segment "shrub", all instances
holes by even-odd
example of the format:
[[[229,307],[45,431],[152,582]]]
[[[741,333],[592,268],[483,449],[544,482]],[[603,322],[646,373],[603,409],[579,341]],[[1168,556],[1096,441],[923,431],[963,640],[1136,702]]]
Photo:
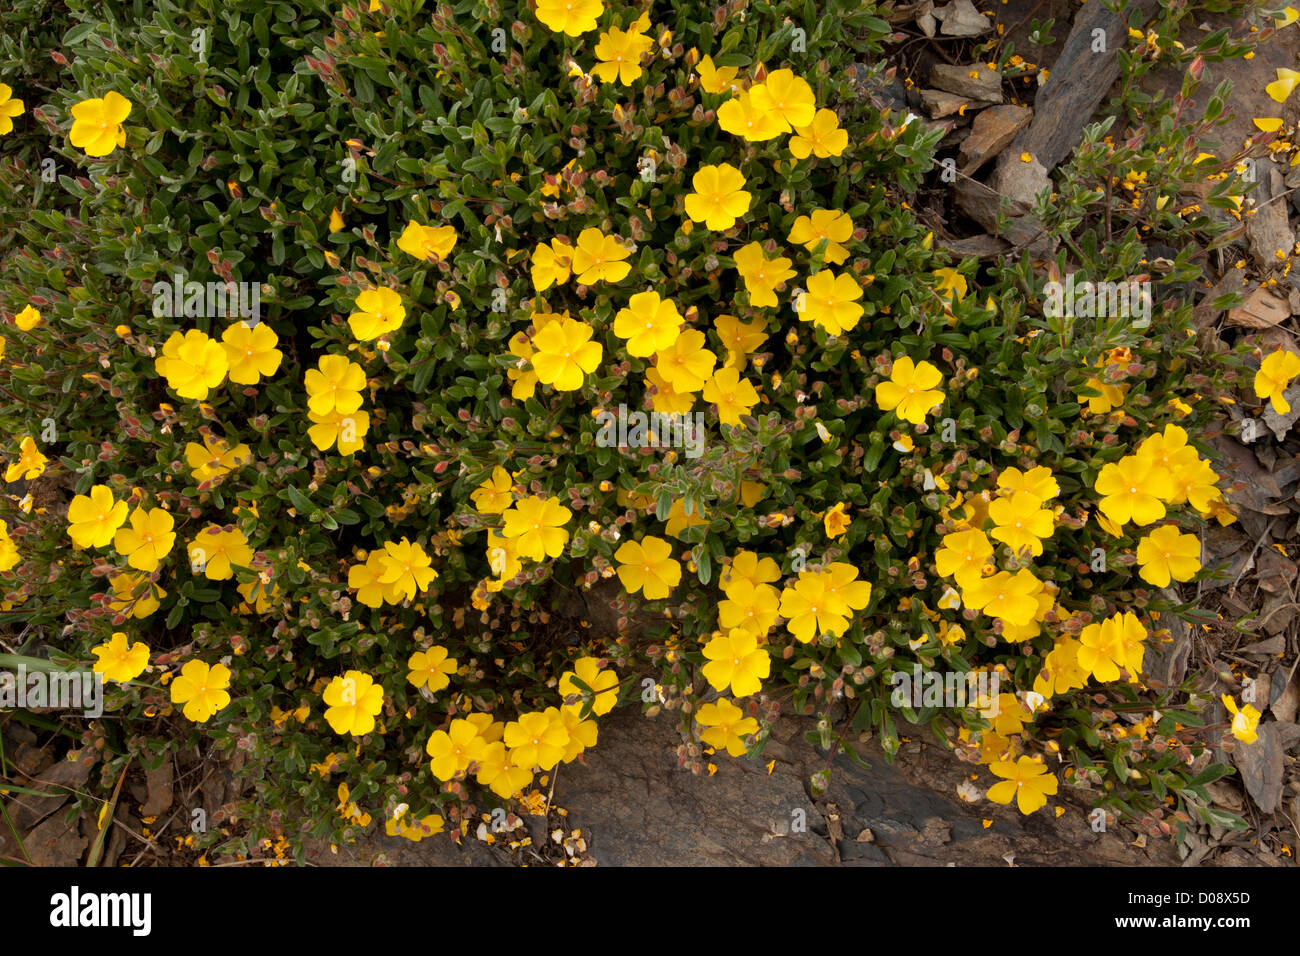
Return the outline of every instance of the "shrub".
[[[1109,805],[1157,809],[1172,792],[1185,820],[1206,762],[1189,689],[1149,690],[1138,678],[1163,614],[1192,614],[1139,577],[1132,551],[1160,521],[1133,524],[1107,487],[1159,461],[1187,479],[1139,505],[1189,531],[1228,515],[1201,434],[1235,371],[1198,353],[1187,304],[1158,296],[1147,328],[1130,316],[1044,316],[1044,273],[1027,260],[982,272],[974,258],[951,264],[913,208],[941,134],[867,97],[890,28],[869,3],[578,4],[595,19],[564,22],[559,7],[469,0],[453,4],[161,3],[121,20],[113,9],[23,2],[19,10],[47,31],[5,38],[1,63],[26,109],[5,144],[2,308],[40,310],[34,328],[7,331],[0,397],[8,464],[31,437],[27,490],[2,505],[19,563],[4,572],[6,620],[55,634],[45,645],[59,662],[123,659],[136,641],[150,649],[149,672],[111,687],[110,715],[84,731],[109,783],[127,759],[205,741],[242,762],[253,788],[238,849],[285,830],[345,840],[377,820],[413,839],[530,789],[596,742],[600,717],[618,703],[677,714],[697,773],[702,746],[756,754],[781,708],[818,715],[816,738],[839,749],[870,732],[895,752],[899,717],[926,724],[1002,776],[1043,773],[1016,756],[1059,753],[1066,783],[1110,788]],[[912,667],[1002,679],[999,714],[890,701]],[[1099,211],[1096,156],[1106,130],[1096,127],[1042,217],[1059,240]],[[111,91],[130,101],[122,145],[92,159],[72,122]],[[1076,247],[1079,271],[1095,281],[1136,276],[1143,247],[1127,223],[1123,238]],[[691,413],[660,447],[636,434],[638,413]],[[1190,225],[1170,281],[1195,279],[1194,246],[1216,228],[1209,220]],[[1187,143],[1153,163],[1170,180],[1197,175]],[[52,79],[30,48],[57,36]],[[1124,708],[1146,713],[1136,734],[1115,722]],[[612,590],[615,614],[602,624],[595,610]]]

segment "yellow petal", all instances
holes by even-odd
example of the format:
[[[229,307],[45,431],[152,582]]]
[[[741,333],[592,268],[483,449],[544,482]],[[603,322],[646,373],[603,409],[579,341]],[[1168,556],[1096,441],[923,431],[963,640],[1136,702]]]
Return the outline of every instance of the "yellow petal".
[[[1254,125],[1263,132],[1274,132],[1282,128],[1283,122],[1282,118],[1253,118]]]

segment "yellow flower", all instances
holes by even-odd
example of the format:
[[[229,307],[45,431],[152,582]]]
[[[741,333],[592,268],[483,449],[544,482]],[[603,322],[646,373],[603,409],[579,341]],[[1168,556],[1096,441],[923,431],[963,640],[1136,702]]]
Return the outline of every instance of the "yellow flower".
[[[382,710],[384,697],[382,685],[376,684],[371,676],[356,670],[349,670],[341,677],[335,676],[326,687],[322,696],[327,707],[325,718],[335,733],[363,737],[375,728],[375,717]]]
[[[775,111],[759,104],[748,90],[742,90],[734,97],[721,104],[717,111],[716,115],[720,128],[729,133],[740,136],[749,142],[759,142],[778,137],[786,128]]]
[[[479,514],[500,514],[513,503],[513,479],[505,468],[498,465],[493,470],[491,477],[479,485],[470,495],[471,500]]]
[[[484,737],[480,725],[466,717],[452,720],[446,731],[440,729],[433,732],[426,744],[426,752],[431,759],[430,768],[434,776],[440,780],[447,781],[468,770],[469,766],[476,761],[481,761],[489,743]]]
[[[1254,379],[1254,390],[1257,397],[1269,400],[1275,413],[1283,415],[1290,411],[1290,404],[1283,396],[1295,375],[1300,374],[1300,356],[1286,349],[1280,347],[1265,357]]]
[[[811,154],[819,158],[837,157],[842,154],[848,143],[847,131],[839,127],[837,114],[829,109],[823,108],[818,110],[812,122],[804,126],[797,126],[788,144],[791,154],[797,159],[805,159]]]
[[[572,511],[560,504],[556,498],[544,498],[535,496],[518,500],[512,507],[503,512],[502,536],[512,540],[520,556],[536,561],[561,555],[570,535],[563,526],[572,518]]]
[[[246,444],[240,443],[232,449],[224,439],[205,435],[203,445],[192,442],[186,444],[185,455],[194,480],[201,483],[228,474],[234,469],[252,460],[251,451]]]
[[[406,814],[402,814],[400,818],[388,819],[385,824],[385,831],[388,836],[400,837],[415,842],[419,842],[426,837],[443,832],[445,824],[443,817],[437,814],[428,814],[419,820],[409,824],[405,822]]]
[[[562,758],[563,763],[571,762],[587,749],[595,746],[597,742],[598,730],[596,721],[591,719],[583,720],[581,714],[581,704],[560,707],[560,713],[562,722],[569,736],[569,740]]]
[[[188,552],[192,569],[197,573],[202,573],[210,580],[228,580],[233,578],[233,567],[250,567],[254,557],[254,553],[242,531],[235,529],[224,531],[220,526],[212,525],[200,531],[191,542]]]
[[[756,318],[750,323],[745,323],[731,315],[717,315],[714,320],[715,330],[729,351],[727,365],[740,371],[745,369],[748,363],[748,356],[762,345],[768,337],[765,328],[766,324],[762,318]]]
[[[68,137],[72,146],[83,149],[88,156],[99,157],[110,155],[116,147],[125,146],[126,134],[122,124],[132,110],[132,103],[114,91],[110,91],[102,98],[92,98],[84,100],[72,106],[70,112],[74,121]]]
[[[1239,709],[1235,700],[1227,694],[1222,694],[1221,699],[1224,705],[1233,716],[1231,726],[1231,731],[1234,738],[1246,744],[1254,744],[1258,738],[1257,726],[1262,713],[1252,705],[1247,704]]]
[[[166,597],[167,592],[149,581],[146,575],[132,572],[124,572],[114,576],[110,582],[113,595],[106,603],[115,614],[123,614],[139,619],[147,617],[159,608],[161,599]]]
[[[397,241],[398,248],[418,259],[434,262],[445,259],[454,247],[458,238],[454,227],[450,225],[436,226],[424,226],[411,219]]]
[[[786,132],[793,128],[805,127],[813,123],[816,111],[814,94],[810,85],[803,78],[796,76],[790,69],[779,69],[768,74],[763,83],[752,86],[749,91],[754,107],[761,112],[771,114],[779,124],[781,132]]]
[[[1169,524],[1161,526],[1139,540],[1136,553],[1142,579],[1155,587],[1163,588],[1169,585],[1171,580],[1181,582],[1190,581],[1201,568],[1200,556],[1201,548],[1198,537],[1191,534],[1182,534],[1175,525]]]
[[[486,745],[477,762],[479,768],[476,775],[477,782],[482,786],[486,786],[503,799],[509,799],[517,794],[533,780],[533,773],[529,767],[521,766],[516,762],[512,751],[508,751],[501,740]]]
[[[1015,626],[1030,625],[1040,607],[1036,596],[1042,588],[1042,583],[1027,569],[1022,569],[1014,574],[1002,570],[989,577],[969,580],[962,586],[962,599],[967,606]]]
[[[431,559],[419,543],[411,543],[404,535],[399,542],[385,542],[380,560],[382,568],[378,583],[386,586],[395,598],[394,603],[404,599],[414,599],[419,593],[427,590],[432,581],[438,577],[438,573],[431,568]]]
[[[942,375],[937,367],[924,360],[917,364],[907,355],[894,360],[889,379],[876,386],[875,395],[877,405],[883,411],[894,411],[900,418],[913,424],[921,424],[931,409],[942,403],[945,397],[943,391],[934,388],[942,382]]]
[[[848,257],[848,250],[841,244],[851,239],[853,232],[852,221],[846,213],[832,210],[818,209],[807,215],[798,217],[794,222],[788,237],[789,241],[803,246],[813,253],[824,239],[827,243],[823,258],[826,264],[835,265],[843,263]]]
[[[597,27],[597,18],[604,12],[603,0],[538,0],[535,13],[538,19],[553,32],[562,32],[574,38]]]
[[[31,436],[24,436],[20,443],[19,456],[16,461],[7,466],[4,475],[5,482],[13,482],[21,478],[29,480],[39,477],[44,473],[48,458],[41,453]]]
[[[826,589],[829,577],[815,572],[804,571],[800,573],[794,585],[786,587],[781,594],[780,615],[787,620],[787,629],[802,643],[810,643],[818,632],[828,634],[841,634],[850,622],[842,615],[835,612],[833,601],[827,596]]]
[[[1128,667],[1128,646],[1134,634],[1127,633],[1136,628],[1145,638],[1145,631],[1133,614],[1126,612],[1114,615],[1099,623],[1094,623],[1084,627],[1079,636],[1080,647],[1077,652],[1077,660],[1080,667],[1102,682],[1116,681],[1120,678],[1119,667]]]
[[[7,572],[20,563],[21,555],[8,533],[8,527],[6,521],[0,520],[0,573]]]
[[[553,284],[561,285],[569,281],[573,260],[574,248],[565,240],[558,238],[551,240],[550,244],[542,243],[537,246],[531,257],[531,275],[536,291],[543,291]]]
[[[1059,494],[1059,486],[1046,466],[1037,466],[1023,473],[1018,468],[1008,467],[998,474],[997,487],[1001,492],[1012,495],[1021,491],[1028,492],[1044,502],[1051,500]]]
[[[572,257],[572,270],[580,284],[589,285],[602,281],[617,283],[626,277],[631,271],[631,265],[623,261],[632,253],[616,236],[605,234],[595,227],[588,227],[580,233]]]
[[[128,636],[122,632],[114,632],[109,641],[91,649],[91,653],[99,659],[94,665],[93,671],[104,675],[104,679],[121,683],[132,680],[145,671],[149,661],[149,649],[144,643],[138,642],[128,647]]]
[[[693,329],[682,332],[671,345],[655,353],[655,369],[673,390],[680,393],[693,393],[700,390],[711,376],[716,363],[716,355],[705,347],[705,337],[703,333]]]
[[[603,346],[592,339],[594,328],[582,321],[561,317],[550,322],[533,336],[532,344],[534,351],[532,358],[533,369],[540,383],[553,386],[557,391],[573,391],[582,387],[585,375],[595,371],[603,355]]]
[[[1300,80],[1300,72],[1284,68],[1276,68],[1276,79],[1264,88],[1267,95],[1277,102],[1281,103],[1286,101]]]
[[[164,344],[162,355],[155,359],[155,370],[167,379],[168,385],[182,398],[202,400],[207,398],[210,389],[216,388],[225,380],[229,366],[227,353],[220,343],[211,339],[200,330],[191,329],[184,333],[174,331]]]
[[[701,506],[699,502],[695,503],[692,511],[688,515],[685,510],[685,501],[682,497],[674,500],[665,523],[665,532],[670,536],[680,538],[681,531],[699,525],[704,525],[708,523],[708,519],[701,513]]]
[[[641,591],[648,601],[667,597],[680,581],[682,573],[681,565],[672,555],[672,547],[666,540],[653,536],[645,536],[640,543],[628,540],[622,544],[614,556],[619,565],[617,571],[620,580],[629,594]]]
[[[14,322],[16,327],[23,331],[29,331],[41,322],[42,317],[40,311],[28,303],[14,318]]]
[[[696,722],[705,729],[699,734],[702,742],[719,750],[725,749],[733,758],[742,756],[748,751],[743,738],[756,733],[760,727],[755,717],[745,717],[742,710],[726,697],[716,701],[702,705],[696,715]]]
[[[386,600],[394,605],[400,603],[401,599],[392,588],[381,583],[380,578],[388,570],[387,555],[383,549],[378,549],[369,553],[365,562],[353,565],[349,568],[348,587],[357,592],[357,600],[366,607],[379,608]]]
[[[348,321],[352,332],[359,341],[369,341],[396,330],[403,324],[406,314],[400,295],[395,290],[385,287],[365,289],[357,296],[356,303],[357,311],[349,315]]]
[[[449,657],[447,648],[435,645],[426,651],[416,651],[408,660],[408,681],[417,688],[427,687],[430,692],[437,692],[449,686],[451,675],[455,674],[458,666],[458,659]]]
[[[554,767],[563,757],[568,745],[568,731],[558,708],[550,707],[543,712],[522,713],[516,721],[508,722],[504,729],[503,742],[510,751],[510,758],[519,768],[538,768],[548,770]]]
[[[752,383],[741,378],[738,370],[732,367],[725,367],[715,372],[703,388],[702,395],[703,400],[714,404],[717,408],[720,423],[738,427],[741,423],[741,416],[750,413],[751,409],[759,402],[759,397]]]
[[[692,181],[694,191],[685,197],[685,212],[692,221],[704,224],[709,230],[720,231],[730,228],[749,210],[752,194],[744,190],[745,179],[737,168],[728,163],[702,166],[694,175]]]
[[[951,268],[933,269],[933,273],[939,280],[935,287],[936,291],[941,295],[952,300],[960,300],[966,296],[968,289],[967,280],[958,270]]]
[[[112,491],[107,485],[94,485],[88,495],[76,495],[68,507],[69,535],[78,549],[106,547],[111,544],[115,532],[126,521],[128,510],[127,501],[115,501]]]
[[[310,412],[323,417],[335,411],[341,415],[350,415],[360,409],[362,402],[361,389],[365,387],[366,377],[362,367],[343,356],[326,354],[319,359],[318,368],[306,370],[304,382],[308,395],[308,407]]]
[[[795,276],[791,260],[780,256],[768,260],[760,242],[752,241],[737,251],[734,256],[735,267],[743,279],[750,298],[750,305],[755,307],[776,306],[778,302],[775,292],[775,288]]]
[[[759,646],[757,636],[749,629],[735,628],[725,634],[718,632],[703,648],[703,653],[708,662],[702,667],[702,675],[716,691],[726,691],[729,686],[734,697],[750,696],[761,690],[762,682],[770,673],[771,659],[766,649]]]
[[[741,72],[734,66],[714,66],[714,59],[710,56],[705,56],[695,67],[695,73],[699,73],[699,88],[706,92],[726,92],[738,88],[736,84],[736,75]]]
[[[991,772],[1004,780],[992,786],[987,793],[989,800],[1001,804],[1008,804],[1015,798],[1019,811],[1025,815],[1033,814],[1047,803],[1047,796],[1058,793],[1058,780],[1041,762],[1023,754],[1016,762],[1006,761],[995,761],[990,764]]]
[[[766,634],[775,623],[779,615],[779,592],[768,583],[756,584],[746,578],[736,578],[723,587],[728,598],[718,603],[718,619],[720,628],[728,631],[739,627],[760,635]]]
[[[360,410],[345,414],[337,410],[321,415],[309,410],[308,418],[313,424],[308,430],[308,435],[313,444],[318,450],[325,451],[337,444],[338,453],[345,456],[353,454],[364,446],[363,438],[368,432],[370,418],[366,411]]]
[[[990,504],[989,514],[996,526],[990,536],[1005,544],[1019,557],[1026,549],[1032,557],[1043,553],[1042,539],[1051,537],[1054,527],[1054,516],[1052,512],[1042,507],[1042,499],[1028,491],[1020,490],[1007,497],[1001,497]]]
[[[993,555],[994,549],[983,531],[977,528],[946,534],[942,540],[942,548],[935,553],[936,569],[940,576],[954,578],[959,587],[964,590],[971,587],[983,577],[983,569]]]
[[[826,537],[833,539],[843,536],[847,531],[851,523],[851,519],[845,512],[846,502],[839,502],[825,513],[823,520]]]
[[[1114,385],[1105,383],[1098,377],[1090,376],[1085,383],[1085,387],[1099,394],[1090,396],[1079,395],[1080,399],[1087,401],[1089,412],[1093,414],[1107,414],[1114,408],[1122,406],[1128,389],[1128,385]]]
[[[222,336],[222,343],[227,359],[230,381],[236,384],[257,384],[261,378],[273,375],[279,367],[283,356],[277,348],[278,336],[266,323],[260,322],[252,328],[242,321],[227,327]]]
[[[328,223],[328,228],[330,233],[341,231],[344,227],[344,221],[340,210],[335,206],[331,211]]]
[[[644,371],[648,391],[654,390],[651,396],[653,411],[663,414],[672,414],[683,415],[691,411],[694,405],[694,395],[690,392],[679,392],[672,387],[656,367],[652,366]]]
[[[862,289],[854,278],[847,273],[834,274],[828,269],[824,269],[809,277],[807,283],[808,289],[796,303],[800,320],[812,322],[826,331],[828,335],[841,336],[845,332],[854,329],[864,313],[863,307],[855,301],[863,297]]]
[[[563,673],[559,679],[558,691],[566,700],[565,709],[574,708],[580,712],[585,700],[591,699],[591,715],[604,716],[616,706],[618,695],[618,678],[614,669],[600,669],[599,658],[587,656],[575,660],[573,670]],[[580,680],[590,691],[584,691],[577,685]],[[577,698],[569,703],[569,698]]]
[[[616,335],[628,340],[626,348],[629,355],[640,357],[647,357],[671,345],[676,339],[684,321],[672,299],[662,299],[656,291],[645,291],[631,296],[627,307],[619,310],[612,328]]]
[[[715,67],[711,56],[707,55],[700,60],[695,69],[700,78],[701,89],[706,93],[717,94],[726,92],[737,88],[736,80],[738,73],[738,68],[733,66]]]
[[[13,128],[13,118],[23,114],[25,110],[23,101],[12,97],[12,88],[6,84],[0,83],[0,136],[10,133]]]
[[[1090,675],[1088,670],[1082,667],[1078,661],[1078,655],[1081,645],[1077,639],[1065,637],[1057,640],[1053,650],[1049,652],[1044,661],[1044,666],[1035,679],[1033,690],[1047,699],[1086,686]]]
[[[237,591],[243,598],[245,603],[238,609],[240,613],[250,613],[265,614],[271,609],[273,600],[279,596],[280,590],[278,586],[268,587],[259,580],[237,585]]]
[[[114,550],[127,558],[129,566],[138,570],[151,573],[157,569],[162,559],[170,553],[175,541],[174,520],[170,514],[161,508],[147,510],[139,505],[128,517],[129,527],[118,528],[113,539]]]
[[[203,661],[191,660],[183,666],[180,674],[171,683],[169,689],[172,704],[183,704],[183,715],[188,719],[200,723],[204,723],[229,704],[231,699],[227,689],[230,683],[231,671],[220,663],[210,666]]]
[[[643,74],[640,64],[641,57],[651,50],[653,39],[643,33],[649,27],[648,17],[644,15],[626,30],[613,27],[601,35],[593,51],[599,62],[590,71],[606,84],[617,80],[628,86]]]
[[[1165,517],[1165,506],[1162,500],[1172,497],[1173,483],[1168,472],[1149,459],[1130,455],[1115,463],[1107,463],[1098,475],[1094,487],[1097,493],[1103,496],[1098,507],[1105,516],[1120,525],[1132,521],[1140,526],[1150,524]]]

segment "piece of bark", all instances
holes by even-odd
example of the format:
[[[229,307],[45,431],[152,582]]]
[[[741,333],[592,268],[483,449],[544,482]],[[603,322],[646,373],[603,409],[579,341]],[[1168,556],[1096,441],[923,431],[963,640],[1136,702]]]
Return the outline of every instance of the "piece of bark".
[[[1255,329],[1270,328],[1286,320],[1290,314],[1289,304],[1284,300],[1274,295],[1261,286],[1248,295],[1242,305],[1228,311],[1228,323],[1236,326]]]
[[[1250,796],[1263,813],[1271,813],[1279,807],[1284,786],[1284,751],[1300,732],[1295,725],[1274,722],[1259,725],[1257,742],[1248,744],[1238,741],[1234,744],[1232,758],[1241,775],[1243,783]]]
[[[980,112],[974,121],[970,136],[963,142],[959,156],[964,175],[972,175],[987,161],[1006,148],[1020,131],[1028,125],[1034,113],[1030,108],[1016,105],[1001,105],[991,107]]]
[[[1254,202],[1243,210],[1249,249],[1256,266],[1263,271],[1270,272],[1281,268],[1295,247],[1296,239],[1288,221],[1287,206],[1282,197],[1285,189],[1280,171],[1270,167],[1265,173],[1260,175],[1249,197]]]

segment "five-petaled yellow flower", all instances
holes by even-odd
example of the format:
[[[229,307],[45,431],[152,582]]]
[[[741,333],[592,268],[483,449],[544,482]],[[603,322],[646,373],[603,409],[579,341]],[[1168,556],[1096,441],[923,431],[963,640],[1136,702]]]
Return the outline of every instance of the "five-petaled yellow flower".
[[[692,180],[694,191],[685,197],[685,212],[692,221],[703,224],[710,230],[719,231],[731,228],[749,209],[752,197],[751,193],[744,190],[745,178],[737,168],[728,163],[702,166],[695,174]]]
[[[987,796],[991,801],[1002,804],[1009,804],[1014,798],[1020,811],[1024,815],[1033,814],[1047,803],[1047,796],[1058,793],[1058,780],[1042,762],[1022,754],[1015,762],[1004,760],[991,762],[990,769],[995,775],[1006,779],[990,787]]]
[[[335,676],[323,692],[323,701],[328,706],[324,716],[335,733],[362,736],[371,732],[375,726],[375,718],[382,709],[384,697],[382,685],[376,684],[371,676],[356,670],[349,670],[341,677]]]
[[[115,532],[127,520],[128,506],[127,501],[115,501],[111,489],[105,485],[94,485],[88,495],[76,495],[68,507],[69,535],[78,549],[105,547],[112,542]]]
[[[942,375],[938,368],[926,361],[915,363],[910,357],[902,356],[894,361],[889,379],[876,386],[875,395],[877,405],[883,411],[894,411],[900,418],[913,424],[921,424],[930,410],[943,402],[944,393],[936,388],[942,380]]]
[[[629,540],[623,543],[614,555],[619,565],[616,572],[628,593],[641,592],[648,601],[667,597],[680,581],[682,572],[680,563],[673,557],[671,544],[655,536],[646,536],[639,542]]]
[[[12,97],[12,88],[6,84],[0,83],[0,136],[10,133],[13,128],[13,118],[23,114],[25,110],[23,100]]]
[[[145,671],[149,661],[149,649],[142,641],[128,646],[128,636],[122,632],[114,632],[109,641],[91,649],[91,653],[95,655],[98,659],[93,668],[93,672],[103,674],[105,679],[121,683],[132,680]]]
[[[70,112],[74,121],[68,137],[72,146],[83,149],[88,156],[101,157],[111,154],[116,147],[125,146],[126,134],[122,124],[132,110],[132,103],[114,91],[110,91],[102,98],[92,98],[84,100],[72,106]]]
[[[229,704],[231,699],[227,689],[230,683],[231,673],[227,667],[219,663],[211,666],[200,660],[191,660],[183,666],[180,674],[169,685],[171,703],[183,705],[183,713],[186,718],[199,723],[204,723]]]

